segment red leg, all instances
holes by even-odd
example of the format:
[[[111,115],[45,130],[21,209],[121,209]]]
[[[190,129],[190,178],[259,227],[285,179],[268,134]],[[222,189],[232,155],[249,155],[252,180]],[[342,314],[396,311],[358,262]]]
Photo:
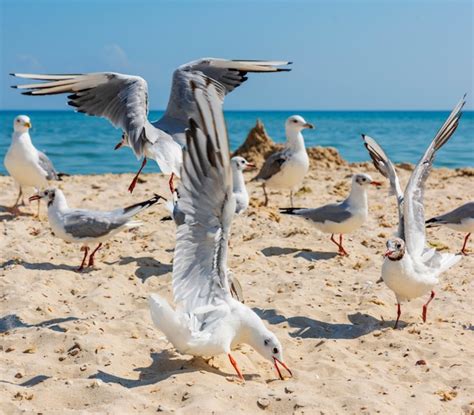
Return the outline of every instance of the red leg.
[[[229,352],[228,355],[228,356],[231,363],[236,371],[238,375],[241,380],[244,380],[244,378],[238,366],[236,361],[233,358]]]
[[[173,180],[174,178],[174,173],[172,173],[169,180],[169,186],[171,193],[172,194],[173,194],[175,189]]]
[[[431,294],[429,299],[426,304],[423,305],[422,318],[424,323],[425,321],[426,323],[427,313],[427,309],[429,304],[433,299],[435,296],[435,292],[433,291],[431,291]]]
[[[333,243],[337,245],[340,250],[340,245],[338,243],[334,238],[334,234],[331,234],[331,238],[330,239]]]
[[[142,164],[139,170],[133,179],[128,189],[129,192],[132,193],[137,183],[139,175],[140,175],[147,162],[147,158],[145,156],[142,163]]]
[[[341,233],[339,236],[339,254],[343,256],[347,256],[349,255],[345,249],[344,248],[342,244],[343,236]]]
[[[467,242],[471,234],[472,233],[468,233],[465,238],[464,240],[463,247],[462,246],[461,252],[463,255],[467,255],[466,248]]]
[[[81,246],[81,251],[84,251],[84,256],[82,262],[80,266],[77,270],[79,272],[81,272],[84,268],[85,262],[89,251],[89,247],[87,246],[83,246],[82,248]]]
[[[102,247],[102,243],[99,243],[97,247],[95,249],[91,254],[89,258],[88,267],[90,267],[94,266],[94,256],[97,251]]]
[[[401,315],[401,308],[400,303],[397,303],[397,317],[394,327],[394,329],[397,329],[399,320]]]

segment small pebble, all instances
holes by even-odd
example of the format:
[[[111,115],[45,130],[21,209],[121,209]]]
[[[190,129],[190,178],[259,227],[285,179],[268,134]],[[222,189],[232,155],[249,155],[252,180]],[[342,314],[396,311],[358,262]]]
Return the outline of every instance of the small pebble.
[[[257,404],[261,409],[265,409],[270,405],[270,401],[268,399],[264,398],[260,398],[257,400]]]

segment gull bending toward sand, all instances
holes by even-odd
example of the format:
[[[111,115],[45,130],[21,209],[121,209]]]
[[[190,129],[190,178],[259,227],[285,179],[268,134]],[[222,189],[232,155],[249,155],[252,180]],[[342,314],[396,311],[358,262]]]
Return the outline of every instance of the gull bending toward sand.
[[[184,131],[188,126],[188,118],[197,118],[197,107],[189,86],[191,81],[198,85],[204,86],[208,78],[214,82],[218,99],[216,105],[222,106],[225,96],[247,80],[247,73],[253,72],[258,73],[289,71],[290,69],[278,67],[292,63],[284,61],[265,61],[229,60],[214,58],[204,58],[181,65],[174,71],[170,95],[166,111],[160,119],[152,123],[148,122],[148,87],[146,81],[141,77],[109,72],[81,74],[47,75],[17,73],[12,75],[22,78],[39,80],[46,82],[14,86],[26,90],[25,95],[47,95],[68,93],[68,104],[75,107],[77,111],[96,116],[107,118],[114,126],[122,129],[125,134],[115,148],[125,145],[130,147],[138,159],[143,157],[142,165],[128,188],[131,193],[137,182],[138,176],[144,167],[148,157],[155,160],[164,174],[171,174],[170,187],[174,175],[179,177],[182,160],[181,146],[185,144]]]
[[[442,225],[454,230],[463,232],[467,232],[461,251],[462,255],[467,255],[466,248],[467,242],[472,232],[474,232],[474,202],[469,202],[447,213],[430,219],[426,221],[427,227],[434,227]]]
[[[464,97],[454,109],[436,135],[415,168],[403,193],[393,164],[374,139],[366,135],[362,136],[366,146],[375,166],[381,174],[390,180],[391,192],[397,199],[399,215],[399,224],[396,236],[386,242],[387,249],[381,272],[383,281],[395,293],[397,301],[397,317],[394,328],[397,328],[401,313],[400,301],[417,298],[431,291],[430,299],[423,305],[422,318],[426,323],[427,307],[435,296],[433,288],[439,281],[439,276],[459,261],[462,256],[451,254],[441,254],[434,249],[425,248],[426,242],[423,198],[426,180],[430,172],[436,151],[446,143],[457,128],[465,102]]]
[[[209,79],[206,87],[191,81],[191,88],[198,110],[196,119],[190,118],[190,128],[186,132],[186,146],[184,150],[179,205],[185,216],[185,222],[177,228],[177,236],[173,268],[173,293],[176,309],[172,308],[165,299],[155,294],[151,295],[149,301],[153,321],[180,353],[208,357],[223,353],[227,354],[239,377],[244,378],[230,351],[239,344],[246,343],[274,364],[281,378],[279,363],[291,373],[283,361],[281,345],[276,336],[266,328],[262,320],[254,311],[231,296],[227,266],[228,239],[236,204],[232,189],[232,173],[229,157],[228,139],[218,89]]]
[[[101,248],[103,243],[122,230],[126,228],[140,226],[141,222],[136,221],[132,221],[132,218],[141,211],[157,203],[161,196],[155,195],[152,199],[123,208],[116,209],[112,211],[97,211],[82,209],[69,208],[65,197],[62,191],[58,189],[48,189],[38,194],[30,197],[30,201],[35,200],[46,199],[48,210],[48,217],[51,228],[56,236],[70,243],[83,243],[81,251],[84,251],[84,256],[78,271],[83,271],[89,251],[89,244],[98,244],[89,256],[88,267],[94,266],[94,255]]]
[[[317,208],[284,208],[280,209],[281,213],[299,216],[308,220],[319,230],[326,233],[331,233],[331,241],[337,245],[339,255],[345,256],[349,255],[342,245],[343,239],[343,234],[352,233],[366,222],[368,215],[368,206],[366,189],[370,185],[374,185],[378,186],[382,183],[374,181],[368,174],[356,174],[352,176],[352,186],[350,194],[343,202],[330,204]],[[334,234],[339,234],[339,244],[334,238]]]
[[[55,170],[51,161],[43,152],[37,150],[32,143],[29,130],[32,126],[30,118],[25,115],[20,115],[15,118],[13,125],[14,131],[12,137],[12,141],[4,159],[4,164],[9,174],[19,185],[19,194],[15,203],[9,210],[15,214],[20,214],[19,208],[20,202],[23,206],[23,187],[34,187],[36,192],[43,188],[48,187],[48,180],[61,180],[62,175]],[[37,216],[39,216],[39,201],[38,206]]]
[[[285,123],[285,129],[287,141],[285,148],[270,155],[266,160],[257,176],[251,180],[261,182],[265,198],[264,206],[268,205],[268,196],[266,190],[266,186],[279,189],[290,189],[290,203],[293,207],[293,192],[302,182],[309,168],[309,159],[306,150],[304,140],[302,133],[302,129],[314,129],[313,124],[307,123],[302,116],[295,115],[288,118]]]

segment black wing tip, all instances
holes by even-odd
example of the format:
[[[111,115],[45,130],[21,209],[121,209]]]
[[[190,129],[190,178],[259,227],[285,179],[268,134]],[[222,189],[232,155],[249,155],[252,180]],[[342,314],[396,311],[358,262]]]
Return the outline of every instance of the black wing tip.
[[[279,208],[280,213],[292,215],[297,213],[296,211],[303,209],[304,208],[297,207],[299,208],[292,207],[290,208]]]
[[[11,85],[10,87],[14,89],[18,89],[20,87],[17,85]]]
[[[20,94],[30,96],[34,95],[33,92],[34,91],[25,91]]]
[[[278,68],[277,67],[276,72],[289,72],[293,69],[291,68]]]

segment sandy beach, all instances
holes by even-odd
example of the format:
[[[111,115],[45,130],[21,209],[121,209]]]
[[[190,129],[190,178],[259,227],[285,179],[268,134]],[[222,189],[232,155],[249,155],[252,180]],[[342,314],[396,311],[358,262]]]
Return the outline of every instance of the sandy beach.
[[[472,370],[474,343],[472,322],[474,253],[466,257],[443,276],[429,309],[427,324],[421,322],[422,298],[402,305],[401,330],[392,330],[396,313],[394,294],[383,284],[378,283],[386,238],[395,230],[397,220],[395,200],[388,197],[388,182],[382,188],[369,190],[370,219],[362,228],[345,240],[350,257],[339,257],[328,237],[297,218],[280,216],[277,208],[288,206],[287,192],[271,192],[269,206],[264,208],[261,188],[254,183],[248,183],[252,207],[234,221],[229,261],[231,269],[240,280],[247,304],[256,310],[283,343],[285,358],[295,378],[279,381],[272,365],[246,346],[233,352],[247,380],[241,384],[224,354],[207,361],[177,354],[151,321],[147,303],[149,293],[158,293],[172,301],[171,278],[175,228],[173,222],[159,220],[168,213],[161,202],[137,217],[144,223],[140,228],[118,234],[99,252],[95,269],[82,273],[74,272],[81,259],[80,246],[66,243],[52,236],[46,217],[46,206],[42,205],[40,221],[30,215],[14,218],[0,207],[0,351],[2,371],[0,378],[0,414],[34,413],[51,414],[151,414],[156,412],[182,414],[251,414],[256,413],[295,414],[445,414],[474,413],[474,394]],[[71,206],[90,208],[127,206],[157,193],[167,196],[167,178],[160,174],[145,175],[132,196],[125,191],[133,175],[69,176],[60,184]],[[352,172],[367,172],[377,180],[383,179],[370,164],[342,165],[314,162],[294,202],[299,206],[314,206],[342,199],[348,190]],[[474,198],[473,169],[435,169],[429,178],[425,197],[426,217],[442,213]],[[459,252],[464,235],[445,228],[428,229],[428,241],[439,249]],[[17,195],[10,177],[0,177],[0,206],[11,205]],[[410,173],[407,167],[397,169],[404,184]],[[27,213],[34,213],[36,205],[22,209]],[[474,240],[468,246],[474,252]]]

